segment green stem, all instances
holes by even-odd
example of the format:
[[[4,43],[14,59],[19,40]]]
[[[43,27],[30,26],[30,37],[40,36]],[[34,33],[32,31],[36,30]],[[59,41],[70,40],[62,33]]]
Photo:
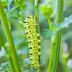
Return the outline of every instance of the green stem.
[[[57,13],[55,23],[58,24],[62,22],[63,20],[63,14],[62,16],[63,10],[63,5],[64,1],[63,3],[64,0],[58,0],[57,9]]]
[[[40,0],[35,0],[35,12],[37,19],[37,23],[38,25],[39,23],[39,18],[38,7],[38,1]],[[40,35],[40,30],[39,24],[38,26],[38,32]],[[40,72],[40,68],[36,71],[39,72]],[[40,59],[40,57],[38,58]],[[38,61],[40,62],[40,60]]]
[[[53,43],[52,51],[51,49],[51,54],[48,67],[48,72],[51,72],[52,65],[53,59],[54,54],[55,50],[53,47],[55,47],[55,43],[53,41],[52,45]]]
[[[20,7],[23,5],[17,5],[10,13],[10,15]]]
[[[10,66],[11,72],[15,72],[15,69],[13,64],[12,59],[9,52],[7,47],[5,46],[3,46],[4,49],[7,55],[7,58],[9,62]]]
[[[56,40],[56,44],[54,48],[55,49],[54,54],[53,58],[54,56],[53,60],[53,63],[52,68],[53,66],[52,70],[53,72],[57,72],[57,68],[59,59],[60,50],[61,38],[61,32],[58,32],[56,36],[57,37]]]
[[[35,0],[35,14],[37,18],[37,23],[38,25],[39,23],[39,19],[38,8],[38,0]],[[40,29],[39,25],[38,26],[38,33],[40,33]]]
[[[15,72],[15,71],[12,60],[9,54],[8,48],[5,46],[4,45],[5,43],[3,38],[2,31],[0,31],[0,46],[4,46],[3,47],[6,53],[8,61],[9,61],[11,72]]]
[[[54,41],[52,45],[52,51],[51,53],[52,57],[51,55],[48,68],[48,72],[57,72],[57,68],[58,64],[60,51],[61,39],[61,31],[58,31],[56,35],[55,36],[53,41]],[[59,24],[61,22],[62,22],[63,17],[62,19],[63,9],[63,0],[58,0],[58,1],[57,5],[58,3],[57,7],[57,11],[56,20],[56,24]],[[54,53],[53,51],[54,49]],[[52,52],[53,52],[53,53],[52,54]]]
[[[21,72],[18,62],[17,54],[15,48],[12,37],[11,31],[9,30],[8,21],[8,20],[4,11],[1,5],[1,2],[0,5],[0,16],[2,24],[6,37],[7,40],[10,46],[10,51],[13,63],[13,64],[15,68],[15,72]]]
[[[36,71],[39,72],[40,72],[40,68]]]
[[[35,13],[38,18],[38,0],[35,0]]]
[[[52,24],[50,17],[48,17],[48,19],[49,29],[52,30],[53,29]]]
[[[8,59],[10,66],[11,72],[15,72],[15,69],[13,63],[11,56],[9,56]]]

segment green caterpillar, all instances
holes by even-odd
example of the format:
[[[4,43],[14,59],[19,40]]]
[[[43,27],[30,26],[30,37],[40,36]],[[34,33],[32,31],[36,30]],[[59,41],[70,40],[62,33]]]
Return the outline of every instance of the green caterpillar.
[[[38,69],[40,65],[39,64],[39,60],[40,48],[40,44],[39,33],[37,31],[37,26],[38,26],[37,22],[37,18],[35,16],[33,17],[34,16],[30,16],[25,19],[27,20],[24,20],[23,28],[24,28],[27,40],[28,43],[29,53],[30,58],[32,66],[36,69]]]

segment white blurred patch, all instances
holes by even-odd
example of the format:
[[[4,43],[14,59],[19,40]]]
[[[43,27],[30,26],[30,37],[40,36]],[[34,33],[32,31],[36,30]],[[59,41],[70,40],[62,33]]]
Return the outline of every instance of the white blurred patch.
[[[24,60],[25,63],[30,64],[30,59],[28,58]]]
[[[0,54],[0,58],[1,57],[5,55],[5,52],[3,48],[1,48]]]
[[[69,59],[67,62],[67,67],[70,69],[72,69],[72,59]]]
[[[64,53],[68,53],[68,47],[67,43],[64,43],[63,46],[63,51]]]

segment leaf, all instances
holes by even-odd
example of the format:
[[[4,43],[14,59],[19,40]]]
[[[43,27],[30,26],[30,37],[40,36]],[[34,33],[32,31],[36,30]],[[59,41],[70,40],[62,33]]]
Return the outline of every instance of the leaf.
[[[65,19],[62,23],[58,24],[56,24],[57,28],[56,26],[56,31],[62,30],[62,29],[70,27],[69,26],[72,22],[72,15],[68,16],[70,17],[65,18]]]
[[[65,19],[62,23],[58,24],[53,24],[53,28],[55,29],[51,30],[46,29],[44,33],[45,37],[51,38],[53,36],[60,30],[62,31],[64,28],[68,28],[69,26],[72,22],[72,15],[68,16],[70,17],[65,18]]]

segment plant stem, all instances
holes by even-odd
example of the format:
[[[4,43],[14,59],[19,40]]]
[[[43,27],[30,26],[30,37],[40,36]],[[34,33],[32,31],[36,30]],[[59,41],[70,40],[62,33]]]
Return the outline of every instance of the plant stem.
[[[50,17],[48,17],[48,21],[49,29],[52,30],[53,30],[52,23]]]
[[[23,5],[18,5],[10,12],[10,16],[15,10],[16,12],[16,8],[17,9]]]
[[[9,50],[8,52],[9,47],[8,49],[5,45],[4,47],[5,42],[3,38],[3,35],[1,30],[0,32],[0,46],[4,46],[3,47],[6,53],[8,61],[9,61],[11,72],[15,72],[14,66],[11,58],[9,54]]]
[[[40,72],[40,68],[36,71],[39,72]]]
[[[48,68],[48,72],[57,72],[57,68],[58,64],[60,51],[61,39],[61,31],[58,31],[54,38],[52,46],[52,52],[51,53],[52,57],[51,55],[50,60]],[[57,13],[55,23],[58,24],[61,22],[62,22],[63,17],[62,19],[63,9],[63,0],[58,0],[58,1],[57,5],[58,3],[57,8]],[[54,51],[53,52],[53,50],[54,50]]]
[[[38,18],[38,0],[35,0],[35,13]]]
[[[38,1],[40,0],[35,0],[35,14],[37,18],[38,30],[38,34],[40,34],[40,30],[39,23],[39,18],[38,7]],[[40,72],[40,66],[39,69],[38,68],[37,72]],[[40,59],[40,55],[39,58]],[[39,61],[40,64],[40,60]]]
[[[35,14],[37,18],[37,23],[38,25],[39,23],[39,18],[38,7],[38,1],[40,0],[35,0]],[[40,29],[39,25],[38,26],[38,33],[40,33]]]
[[[13,63],[11,56],[9,56],[8,58],[7,56],[10,66],[11,72],[15,72],[15,69]]]
[[[15,69],[13,64],[12,59],[9,52],[7,47],[5,46],[3,46],[4,49],[7,55],[7,58],[9,62],[10,66],[11,72],[15,72]]]
[[[8,21],[8,20],[4,11],[1,5],[1,2],[0,5],[0,16],[2,24],[6,37],[7,40],[10,46],[10,51],[13,63],[13,64],[15,68],[15,72],[21,72],[18,62],[17,54],[15,48],[12,37],[11,31],[9,30]]]

